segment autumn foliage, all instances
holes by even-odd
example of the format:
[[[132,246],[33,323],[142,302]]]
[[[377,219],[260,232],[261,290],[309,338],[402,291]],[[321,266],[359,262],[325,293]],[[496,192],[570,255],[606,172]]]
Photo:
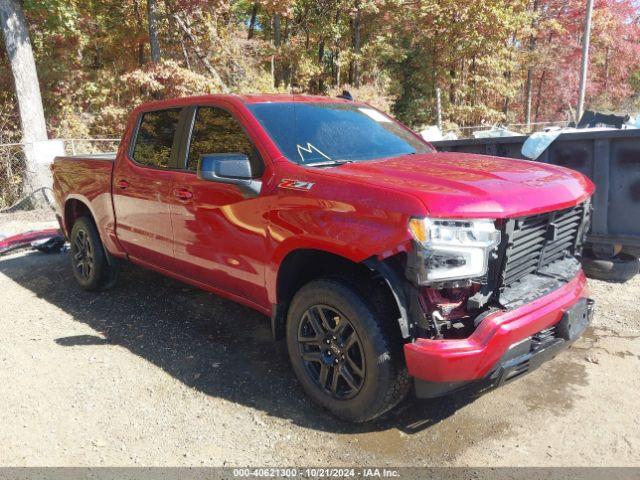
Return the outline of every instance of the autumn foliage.
[[[146,0],[25,0],[24,5],[33,42],[50,135],[62,137],[117,136],[132,105],[148,100],[201,93],[292,91],[334,95],[346,89],[415,127],[435,122],[435,90],[441,89],[444,120],[460,125],[524,122],[528,111],[531,121],[571,119],[577,99],[580,56],[585,1],[571,0],[317,0],[256,0],[155,0],[158,14],[158,38],[162,56],[159,64],[151,61]],[[587,101],[589,107],[614,111],[634,109],[640,85],[640,33],[638,0],[595,0],[595,7]],[[19,138],[10,73],[4,49],[0,49],[0,85],[1,139]]]

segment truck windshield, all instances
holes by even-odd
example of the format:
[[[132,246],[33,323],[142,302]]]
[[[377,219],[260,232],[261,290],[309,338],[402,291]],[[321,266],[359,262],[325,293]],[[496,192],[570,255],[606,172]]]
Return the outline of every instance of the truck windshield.
[[[279,102],[250,104],[248,107],[275,142],[285,157],[294,162],[307,165],[317,165],[369,160],[416,153],[426,153],[432,151],[428,145],[396,122],[374,109],[363,105],[339,103],[325,103]]]

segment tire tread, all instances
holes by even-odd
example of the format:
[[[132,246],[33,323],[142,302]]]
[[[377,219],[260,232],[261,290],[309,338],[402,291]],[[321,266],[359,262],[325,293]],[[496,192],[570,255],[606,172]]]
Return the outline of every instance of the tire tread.
[[[377,370],[386,377],[377,379],[384,393],[379,397],[374,399],[366,409],[354,415],[332,410],[325,401],[322,406],[332,411],[333,414],[351,422],[362,423],[370,421],[389,411],[403,399],[409,390],[410,386],[410,379],[405,366],[399,329],[393,323],[387,315],[390,310],[382,295],[369,291],[367,296],[362,289],[356,286],[347,279],[333,276],[312,281],[300,289],[294,298],[289,312],[295,309],[296,302],[311,292],[321,297],[323,291],[336,292],[347,302],[362,315],[368,315],[376,327],[368,330],[369,339],[375,345],[377,350],[384,352],[382,361],[389,361],[390,368]],[[289,322],[294,320],[289,318]]]

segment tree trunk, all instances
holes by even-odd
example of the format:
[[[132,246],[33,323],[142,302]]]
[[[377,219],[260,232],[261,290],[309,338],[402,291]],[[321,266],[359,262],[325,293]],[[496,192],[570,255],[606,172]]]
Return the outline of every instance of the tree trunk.
[[[183,56],[185,63],[186,68],[191,71],[191,65],[189,55],[186,46],[184,36],[180,36],[180,42]]]
[[[472,58],[471,69],[471,78],[472,92],[471,105],[475,107],[477,99],[477,83],[476,76],[477,72],[476,63],[476,55],[474,54]]]
[[[324,88],[324,56],[325,42],[323,38],[319,43],[318,50],[318,63],[320,67],[320,73],[318,77],[317,83],[317,87],[318,93],[322,92]]]
[[[511,86],[513,71],[512,73],[513,50],[514,49],[510,49],[508,58],[509,66],[505,74],[506,84]],[[510,110],[511,103],[511,99],[508,93],[504,99],[503,109],[503,113],[505,118],[505,122],[508,122],[508,118]],[[513,46],[517,40],[516,35],[514,31],[511,42]]]
[[[546,69],[544,69],[541,74],[537,92],[537,95],[535,111],[535,122],[538,122],[540,118],[539,116],[540,114],[540,108],[541,104],[542,92],[545,80],[546,74]]]
[[[450,105],[456,105],[456,81],[457,73],[455,67],[451,67],[449,70],[449,101]]]
[[[157,7],[156,0],[147,0],[148,20],[148,24],[151,52],[151,58],[153,62],[157,64],[161,61],[161,50],[158,36],[157,13]]]
[[[254,3],[252,7],[247,37],[249,40],[253,38],[254,34],[258,10],[258,2]]]
[[[533,67],[531,64],[527,70],[527,77],[525,89],[525,99],[526,103],[525,108],[525,122],[529,131],[531,128],[532,101],[533,91]],[[535,51],[536,43],[535,31],[529,39],[529,51],[531,54]],[[534,16],[538,9],[538,0],[534,0],[532,7]],[[536,25],[536,20],[535,17],[532,23],[532,30]],[[528,62],[532,62],[530,58]]]
[[[351,66],[350,81],[357,89],[360,85],[360,79],[359,56],[361,52],[361,17],[360,2],[356,0],[355,11],[355,15],[353,21],[353,49],[355,57]]]
[[[604,77],[604,90],[605,96],[608,101],[609,80],[610,72],[610,53],[611,47],[607,46],[605,54]]]
[[[527,71],[527,76],[525,90],[525,99],[526,103],[525,108],[525,122],[528,130],[532,129],[531,128],[532,100],[533,94],[533,69],[531,66]]]
[[[281,45],[281,21],[280,14],[275,13],[273,20],[274,26],[273,24],[274,46],[278,49]]]
[[[37,161],[33,143],[47,140],[47,132],[40,89],[35,62],[28,32],[28,27],[20,0],[0,0],[0,25],[3,31],[6,48],[14,81],[15,93],[19,109],[22,132],[22,141],[25,145],[25,181],[27,189],[31,192],[47,184],[48,169]]]
[[[197,40],[191,31],[190,26],[176,14],[172,15],[176,22],[176,23],[193,45],[194,51],[196,55],[210,75],[220,86],[222,93],[228,93],[229,90],[226,84],[207,58],[206,54],[201,51],[197,44]]]
[[[136,19],[137,26],[139,31],[138,34],[139,36],[144,31],[143,18],[140,7],[140,0],[134,0],[134,12]],[[144,42],[140,40],[138,43],[137,49],[138,63],[141,68],[145,62],[144,48],[145,48]]]
[[[273,38],[274,46],[277,51],[277,54],[279,58],[279,52],[281,45],[281,21],[280,14],[276,13],[273,18]],[[273,59],[273,73],[274,85],[277,89],[281,83],[281,69],[279,65]],[[278,57],[278,61],[280,60]]]

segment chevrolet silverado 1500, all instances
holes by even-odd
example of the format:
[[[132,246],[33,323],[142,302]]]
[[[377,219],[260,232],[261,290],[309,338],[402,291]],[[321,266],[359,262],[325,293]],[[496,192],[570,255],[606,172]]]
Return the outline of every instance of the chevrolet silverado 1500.
[[[70,242],[71,267],[79,286],[90,291],[108,288],[116,282],[119,262],[127,260],[247,305],[269,316],[274,337],[286,339],[290,360],[302,388],[319,404],[340,417],[355,422],[369,421],[395,406],[412,387],[419,398],[438,397],[472,385],[494,386],[519,377],[573,342],[589,323],[593,309],[578,259],[589,221],[592,182],[579,173],[558,166],[460,153],[437,153],[417,135],[387,115],[367,105],[346,99],[291,95],[267,96],[212,95],[144,104],[133,111],[116,155],[57,157],[52,168],[59,221]]]

